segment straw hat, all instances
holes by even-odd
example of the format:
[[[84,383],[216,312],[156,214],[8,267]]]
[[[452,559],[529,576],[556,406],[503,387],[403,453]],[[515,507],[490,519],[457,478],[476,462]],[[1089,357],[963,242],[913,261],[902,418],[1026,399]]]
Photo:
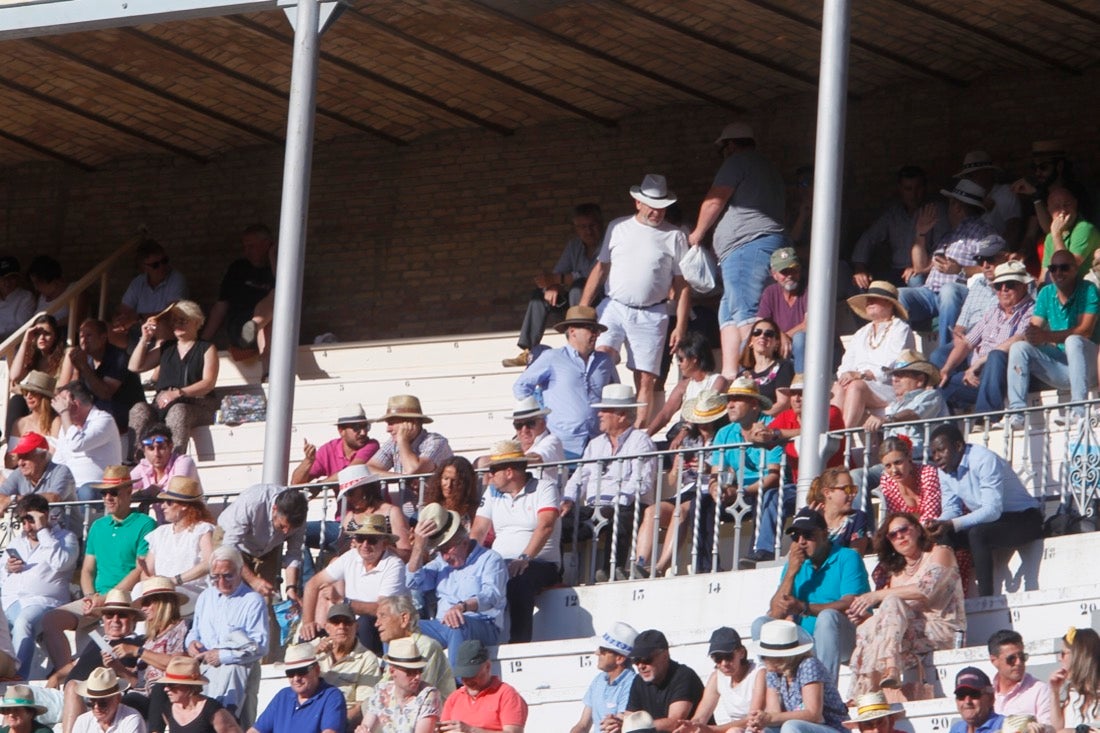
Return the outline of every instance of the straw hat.
[[[752,128],[748,123],[742,122],[732,122],[725,126],[719,136],[713,143],[717,146],[721,146],[726,140],[735,139],[755,139],[754,133]]]
[[[305,668],[317,663],[317,658],[316,651],[313,645],[308,643],[301,643],[288,646],[285,653],[284,660],[279,666],[285,670],[292,670]]]
[[[371,514],[366,516],[358,527],[348,533],[353,536],[360,537],[372,536],[385,538],[390,542],[396,542],[398,538],[395,534],[391,533],[385,516],[378,514]]]
[[[666,178],[658,174],[646,174],[641,185],[631,187],[630,194],[635,200],[656,209],[664,209],[676,202],[678,197],[668,189]]]
[[[427,666],[427,662],[422,656],[414,641],[410,636],[391,641],[383,659],[389,665],[411,670],[421,670]]]
[[[991,284],[995,285],[1002,282],[1017,282],[1027,285],[1035,280],[1026,269],[1025,265],[1022,262],[1011,260],[997,266],[994,271],[994,278]]]
[[[601,398],[597,403],[592,403],[591,407],[597,409],[621,409],[644,406],[645,402],[637,402],[633,386],[626,384],[609,384],[602,387]]]
[[[812,649],[814,645],[812,639],[806,642],[799,632],[799,626],[791,621],[783,620],[776,620],[764,624],[760,631],[760,638],[757,644],[757,655],[767,657],[788,657],[800,655]]]
[[[775,390],[779,393],[789,397],[794,392],[801,394],[804,389],[804,378],[802,374],[795,374],[792,379],[791,384],[787,387],[780,387]]]
[[[140,596],[132,602],[132,607],[140,610],[143,599],[159,596],[175,595],[177,601],[181,606],[190,600],[187,595],[176,591],[176,587],[172,580],[166,577],[160,576],[154,576],[142,582],[142,591]]]
[[[1005,716],[1002,724],[1001,733],[1027,733],[1029,724],[1038,722],[1035,716],[1026,714],[1013,714]]]
[[[905,709],[899,704],[892,704],[887,701],[885,695],[882,691],[875,691],[860,695],[856,699],[856,715],[849,720],[841,722],[846,728],[858,728],[859,723],[893,715],[903,713]]]
[[[422,424],[434,421],[423,413],[419,399],[412,395],[395,395],[388,399],[386,412],[374,422],[379,422],[394,418],[407,418],[419,420]]]
[[[113,465],[105,467],[102,480],[98,482],[90,484],[91,488],[102,491],[121,488],[132,487],[135,482],[130,475],[130,470],[126,466],[118,465]]]
[[[760,405],[762,410],[770,409],[774,404],[772,400],[766,396],[761,394],[757,383],[750,377],[737,377],[729,386],[726,391],[727,401],[732,398],[737,397],[748,397],[757,400]]]
[[[870,320],[866,312],[867,299],[872,297],[886,300],[891,303],[897,316],[904,320],[908,320],[909,316],[907,309],[900,302],[897,289],[891,282],[878,280],[871,282],[866,292],[848,298],[847,302],[853,311],[864,320]]]
[[[129,683],[119,679],[113,669],[100,667],[93,670],[86,681],[78,682],[77,689],[79,696],[87,698],[105,698],[119,695],[129,687]]]
[[[176,476],[171,478],[166,486],[155,498],[159,500],[169,500],[177,502],[194,503],[201,503],[204,498],[203,489],[197,479],[184,476]]]
[[[455,511],[448,510],[438,503],[433,502],[422,508],[419,514],[419,523],[434,521],[438,529],[429,539],[430,544],[435,547],[445,544],[462,528],[461,516]]]
[[[501,465],[523,464],[525,466],[529,463],[529,459],[524,452],[520,443],[514,440],[505,440],[494,443],[490,450],[489,463],[489,467]]]
[[[728,399],[725,394],[719,394],[714,389],[702,389],[696,398],[685,401],[681,410],[681,416],[684,421],[695,424],[703,424],[716,421],[726,414]]]
[[[970,173],[981,170],[1000,170],[1000,168],[993,163],[990,155],[986,151],[975,150],[967,153],[964,159],[961,169],[953,177],[960,178]]]
[[[210,681],[201,675],[199,660],[185,656],[175,656],[170,659],[163,675],[153,683],[158,684],[191,685],[201,687]]]
[[[607,327],[599,323],[596,310],[593,307],[579,305],[570,307],[566,312],[565,317],[562,321],[558,322],[554,327],[559,333],[564,333],[569,327],[578,326],[592,328],[599,332],[607,331]]]
[[[655,722],[651,714],[645,711],[635,711],[625,714],[622,720],[621,729],[622,733],[650,733],[656,731]]]
[[[890,366],[885,369],[886,373],[899,372],[916,372],[924,374],[928,377],[929,386],[938,386],[941,379],[941,372],[937,367],[926,359],[924,355],[911,349],[904,349]]]
[[[336,425],[338,426],[368,422],[364,409],[360,403],[353,403],[344,407],[337,413]]]
[[[10,708],[25,708],[33,710],[36,715],[41,715],[47,712],[47,707],[36,703],[34,699],[32,688],[25,685],[18,684],[9,686],[4,690],[3,697],[0,701],[0,711]]]
[[[55,396],[56,382],[56,378],[44,372],[31,370],[18,385],[21,390],[38,394],[51,399]]]
[[[342,494],[346,491],[382,481],[381,476],[373,473],[369,469],[365,464],[356,464],[345,467],[337,473],[338,494]]]
[[[127,591],[115,588],[108,591],[103,605],[92,610],[91,614],[100,616],[107,611],[113,610],[126,612],[132,615],[140,615],[140,611],[136,609],[133,604],[131,594]]]

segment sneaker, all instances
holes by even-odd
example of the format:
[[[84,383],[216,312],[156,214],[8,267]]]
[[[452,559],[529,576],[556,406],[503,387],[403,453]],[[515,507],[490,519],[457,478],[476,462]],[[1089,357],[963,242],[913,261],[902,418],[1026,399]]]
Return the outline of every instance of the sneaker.
[[[595,583],[605,583],[609,581],[609,576],[606,570],[601,568],[595,572]]]
[[[739,560],[739,566],[743,569],[751,569],[756,567],[757,563],[772,561],[776,558],[774,552],[753,549]]]
[[[1007,424],[1008,428],[1013,431],[1022,431],[1025,427],[1025,417],[1020,414],[1014,414],[1007,417]]]
[[[256,321],[248,320],[242,326],[240,332],[241,341],[246,347],[256,346],[257,326]]]
[[[524,368],[528,365],[530,356],[530,351],[526,349],[522,349],[516,357],[512,358],[504,359],[501,362],[503,367],[509,368],[516,367],[520,367]]]

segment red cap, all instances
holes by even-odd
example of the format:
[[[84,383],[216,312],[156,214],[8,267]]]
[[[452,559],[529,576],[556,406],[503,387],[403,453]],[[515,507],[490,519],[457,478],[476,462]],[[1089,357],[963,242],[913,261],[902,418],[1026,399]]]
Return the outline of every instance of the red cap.
[[[23,436],[15,447],[12,452],[17,455],[21,455],[30,453],[38,449],[48,449],[48,443],[45,437],[35,432],[30,432]]]

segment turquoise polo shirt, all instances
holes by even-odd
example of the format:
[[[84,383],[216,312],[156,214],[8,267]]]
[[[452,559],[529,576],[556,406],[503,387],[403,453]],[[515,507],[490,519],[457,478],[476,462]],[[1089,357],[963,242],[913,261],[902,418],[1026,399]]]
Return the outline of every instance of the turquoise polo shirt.
[[[870,591],[869,581],[863,559],[854,549],[841,547],[833,547],[820,567],[815,568],[809,558],[802,564],[795,577],[792,591],[794,596],[800,600],[813,604],[832,603],[847,595],[859,595]],[[800,620],[800,626],[812,635],[816,625],[816,616],[803,615]],[[781,581],[785,576],[789,566],[785,565],[782,572]]]
[[[1089,281],[1079,280],[1073,293],[1064,304],[1059,300],[1056,286],[1052,284],[1044,285],[1037,295],[1033,316],[1041,318],[1045,321],[1051,331],[1067,330],[1075,327],[1081,314],[1097,314],[1100,310],[1100,291]],[[1090,336],[1090,340],[1097,341],[1097,330],[1100,326],[1100,319]],[[1064,344],[1056,344],[1059,349],[1064,350]]]
[[[743,485],[747,486],[757,482],[765,469],[769,464],[780,465],[783,454],[782,445],[768,449],[761,447],[750,447],[746,448],[736,447],[712,451],[709,462],[716,469],[720,464],[723,469],[736,472],[740,470],[742,454],[744,458],[744,473],[741,478]],[[746,442],[740,424],[735,422],[722,427],[716,434],[712,445],[719,446]],[[772,420],[772,416],[761,415],[757,422],[767,426]]]

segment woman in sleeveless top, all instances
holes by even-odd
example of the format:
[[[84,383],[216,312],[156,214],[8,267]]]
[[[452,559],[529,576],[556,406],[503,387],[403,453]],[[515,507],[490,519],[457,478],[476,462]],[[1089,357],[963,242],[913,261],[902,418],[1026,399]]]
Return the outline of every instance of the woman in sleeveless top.
[[[789,387],[794,377],[795,372],[792,360],[783,358],[780,353],[782,332],[773,320],[763,318],[757,320],[753,325],[741,353],[739,361],[740,376],[752,378],[762,395],[766,396],[774,403],[765,413],[774,417],[789,407],[789,397],[778,389]]]
[[[142,402],[135,404],[129,413],[129,426],[141,436],[148,424],[155,421],[163,421],[170,427],[176,451],[186,452],[192,426],[212,423],[217,409],[217,400],[212,395],[217,380],[219,364],[217,350],[214,344],[197,338],[204,319],[203,311],[195,302],[183,300],[175,304],[168,314],[174,338],[158,343],[154,340],[159,316],[150,317],[142,326],[142,336],[129,361],[129,371],[140,373],[160,366],[153,405]]]
[[[687,400],[695,398],[702,389],[711,389],[720,393],[725,389],[725,380],[716,372],[712,349],[702,334],[689,330],[677,347],[675,358],[679,366],[681,378],[669,394],[662,409],[649,423],[647,431],[650,436],[654,435],[666,425],[677,413]],[[669,432],[669,441],[674,441],[678,432],[675,428]],[[681,421],[678,425],[682,430],[684,425]]]
[[[4,427],[4,434],[12,437],[14,424],[21,418],[28,416],[32,411],[28,406],[20,384],[32,371],[38,371],[56,380],[59,376],[66,351],[66,341],[54,316],[43,314],[35,318],[31,327],[24,332],[24,337],[11,364],[9,376],[11,396]]]
[[[155,684],[164,688],[169,703],[156,719],[147,720],[149,733],[163,733],[167,731],[174,733],[241,733],[241,728],[231,714],[218,702],[202,694],[203,685],[209,681],[201,675],[198,660],[183,656],[177,656],[170,659],[164,674]]]

